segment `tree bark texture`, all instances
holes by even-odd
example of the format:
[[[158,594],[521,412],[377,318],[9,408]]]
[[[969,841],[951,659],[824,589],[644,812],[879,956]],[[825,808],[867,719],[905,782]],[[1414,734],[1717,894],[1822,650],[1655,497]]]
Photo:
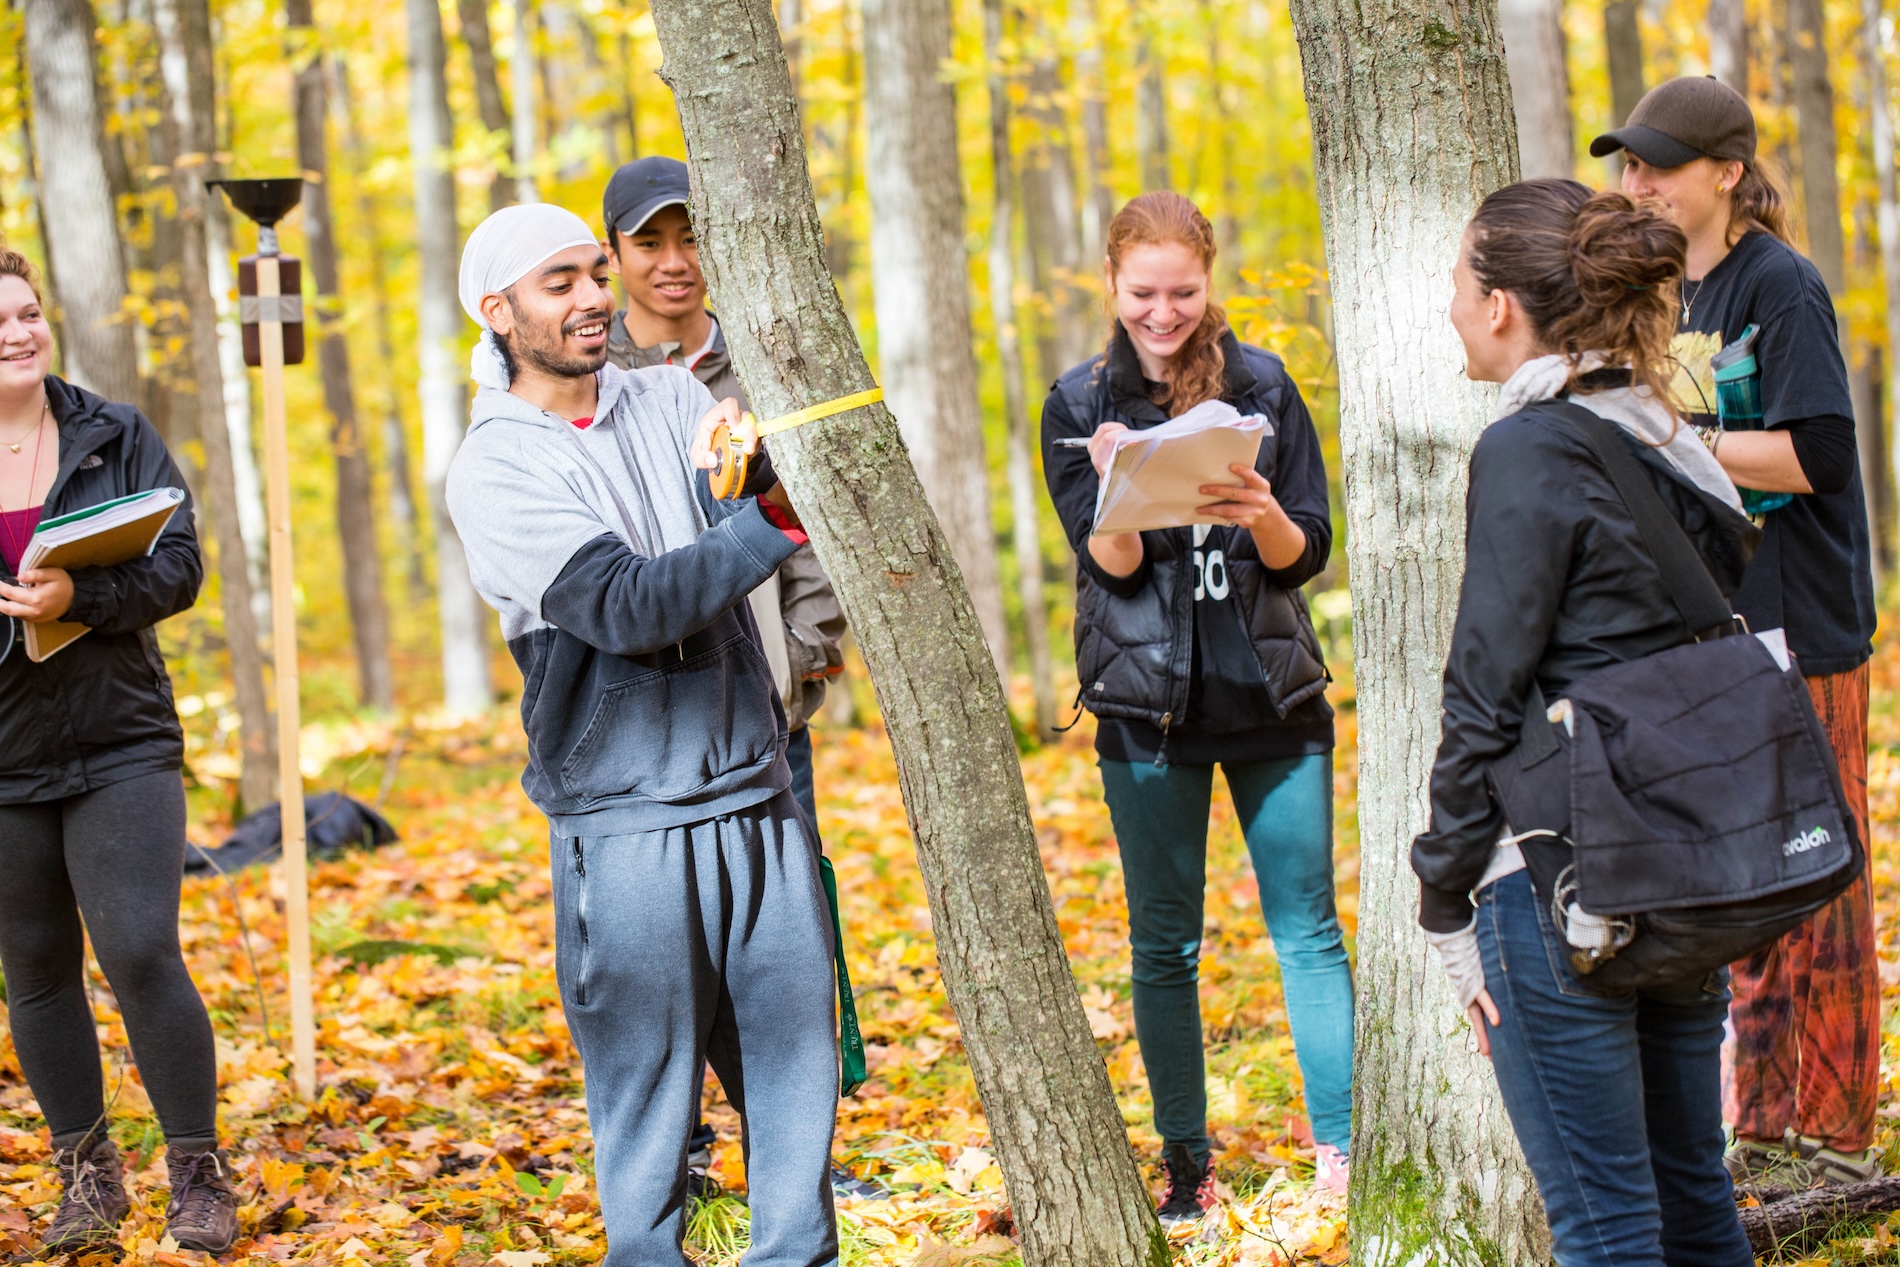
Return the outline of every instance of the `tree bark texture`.
[[[1621,127],[1646,91],[1643,51],[1640,26],[1639,0],[1612,0],[1604,9],[1607,67],[1610,84],[1612,127]],[[1612,155],[1620,167],[1620,156]]]
[[[999,576],[971,328],[954,92],[942,73],[951,52],[950,0],[864,0],[862,11],[868,144],[866,180],[872,212],[871,251],[879,357],[887,400],[966,583],[1002,680],[1008,682],[1010,660]]]
[[[1782,1255],[1797,1253],[1825,1242],[1840,1224],[1900,1210],[1900,1176],[1886,1176],[1872,1180],[1798,1193],[1738,1212],[1752,1248],[1758,1253],[1783,1262]]]
[[[983,1103],[1029,1267],[1164,1265],[1168,1254],[1136,1170],[1100,1054],[1088,1032],[1042,873],[1002,694],[973,607],[889,411],[873,405],[774,437],[772,453],[836,588],[880,695],[931,905],[942,973]],[[791,86],[769,0],[654,0],[652,10],[694,171],[693,216],[711,291],[748,393],[762,416],[867,389],[871,377],[828,269]]]
[[[1026,156],[1023,178],[1024,207],[1034,286],[1047,308],[1037,326],[1042,378],[1050,381],[1100,348],[1099,266],[1090,267],[1083,250],[1068,119],[1058,102],[1063,90],[1059,64],[1045,57],[1032,66],[1026,115],[1036,126],[1036,140]]]
[[[95,16],[89,0],[28,0],[24,7],[26,44],[34,99],[35,147],[41,156],[58,156],[41,164],[43,202],[57,213],[42,225],[62,319],[61,366],[66,378],[110,400],[136,404],[141,399],[134,334],[123,307],[127,292],[122,268],[123,247],[106,159],[107,140],[101,116],[94,37]]]
[[[1570,104],[1562,0],[1498,0],[1499,23],[1507,53],[1518,134],[1521,172],[1524,178],[1568,178],[1573,175],[1575,143]]]
[[[1890,430],[1889,455],[1895,466],[1892,476],[1896,499],[1900,501],[1900,179],[1897,175],[1893,117],[1882,32],[1882,0],[1862,0],[1862,55],[1870,103],[1870,137],[1877,192],[1876,213],[1878,247],[1885,300],[1884,309],[1888,354],[1886,381]],[[1895,560],[1900,561],[1900,542],[1890,542]]]
[[[524,203],[539,201],[533,170],[539,147],[538,128],[532,0],[514,0],[514,49],[511,61],[512,86],[514,97],[511,124],[513,156],[516,171],[515,200]]]
[[[1006,460],[1011,504],[1012,542],[1018,574],[1018,590],[1033,693],[1037,735],[1046,740],[1053,738],[1058,724],[1047,605],[1043,589],[1044,562],[1040,539],[1034,448],[1027,411],[1020,333],[1014,297],[1014,237],[1015,176],[1010,141],[1011,113],[1007,79],[1001,64],[1005,0],[984,0],[985,61],[988,67],[993,177],[993,211],[988,255],[989,287],[998,358],[1003,377],[1008,445]]]
[[[1707,15],[1710,49],[1710,68],[1716,79],[1745,96],[1748,92],[1748,18],[1745,0],[1709,0]]]
[[[167,112],[173,123],[178,151],[171,175],[180,226],[180,283],[189,320],[188,350],[192,383],[192,423],[204,450],[203,509],[215,544],[224,632],[239,719],[240,759],[239,800],[243,811],[257,810],[277,800],[275,734],[264,679],[263,656],[252,596],[252,576],[244,539],[228,422],[208,233],[212,195],[203,183],[214,134],[212,121],[203,110],[213,86],[194,82],[194,40],[202,49],[210,46],[209,13],[203,0],[154,0],[153,17]]]
[[[292,33],[307,32],[308,44],[292,50],[296,63],[294,101],[299,159],[305,182],[300,208],[315,291],[315,334],[326,409],[332,420],[331,440],[336,476],[335,510],[342,557],[343,585],[350,616],[359,676],[359,702],[371,708],[388,709],[394,706],[394,688],[368,444],[359,421],[338,289],[338,256],[329,192],[327,75],[308,0],[286,0],[287,23]]]
[[[486,633],[489,616],[469,577],[464,551],[447,510],[444,489],[448,469],[467,427],[466,371],[458,356],[464,318],[457,293],[458,235],[453,174],[448,165],[453,134],[446,90],[444,37],[436,0],[406,0],[409,40],[410,134],[415,195],[415,226],[422,274],[418,294],[419,392],[423,426],[425,472],[436,544],[438,617],[443,670],[444,705],[453,713],[470,714],[484,711],[494,703]]]
[[[1107,227],[1116,210],[1114,196],[1108,185],[1110,163],[1107,114],[1099,17],[1096,0],[1083,0],[1070,8],[1071,39],[1076,48],[1075,68],[1080,94],[1088,178],[1088,195],[1083,205],[1082,236],[1084,261],[1091,272],[1100,268],[1103,259]]]
[[[491,143],[507,147],[511,142],[511,121],[501,94],[490,26],[487,0],[458,0],[458,17],[462,41],[468,49],[479,117],[483,127],[490,135]],[[513,182],[498,166],[489,183],[489,205],[491,213],[514,202]]]
[[[1517,150],[1505,57],[1491,0],[1294,0],[1292,14],[1302,55],[1336,325],[1360,746],[1361,901],[1351,1235],[1355,1261],[1380,1264],[1525,1263],[1543,1255],[1542,1210],[1484,1059],[1416,923],[1418,885],[1408,863],[1410,841],[1429,821],[1428,778],[1439,735],[1442,674],[1464,563],[1463,513],[1470,450],[1488,417],[1492,396],[1464,380],[1462,351],[1444,312],[1462,232],[1483,196],[1515,178]]]
[[[1157,44],[1152,18],[1148,18],[1137,45],[1138,76],[1137,89],[1137,142],[1143,191],[1172,189],[1170,150],[1166,107],[1165,70]]]

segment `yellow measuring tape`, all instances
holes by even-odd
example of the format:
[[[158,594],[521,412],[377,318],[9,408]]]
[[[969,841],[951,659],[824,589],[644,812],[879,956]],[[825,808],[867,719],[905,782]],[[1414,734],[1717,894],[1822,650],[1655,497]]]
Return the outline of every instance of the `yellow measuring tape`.
[[[723,500],[737,499],[745,483],[750,459],[727,426],[716,427],[710,445],[717,461],[708,474],[713,497]],[[880,387],[851,394],[757,424],[757,433],[761,438],[881,401],[884,393]]]

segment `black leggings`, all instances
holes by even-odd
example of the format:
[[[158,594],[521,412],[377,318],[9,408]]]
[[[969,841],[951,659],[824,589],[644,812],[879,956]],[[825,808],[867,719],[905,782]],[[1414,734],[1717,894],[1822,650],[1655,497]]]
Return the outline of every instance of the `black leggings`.
[[[213,1035],[205,1008],[183,961],[177,930],[187,810],[180,774],[165,772],[132,778],[58,801],[0,807],[0,967],[4,968],[12,1038],[21,1064],[57,1147],[69,1147],[103,1124],[105,1105],[99,1045],[84,983],[84,933],[90,933],[95,953],[117,1001],[143,1083],[169,1144],[187,1152],[216,1147],[216,1065]]]

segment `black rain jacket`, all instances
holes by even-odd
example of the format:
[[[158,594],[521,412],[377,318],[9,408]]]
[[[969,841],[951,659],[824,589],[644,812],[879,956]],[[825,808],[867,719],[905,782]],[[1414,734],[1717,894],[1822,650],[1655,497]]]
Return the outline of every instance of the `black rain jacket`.
[[[1141,430],[1169,420],[1166,411],[1149,400],[1136,354],[1119,326],[1109,352],[1066,372],[1054,385],[1042,413],[1043,462],[1049,491],[1077,560],[1076,653],[1082,705],[1098,715],[1146,722],[1164,731],[1196,721],[1187,715],[1194,648],[1194,528],[1143,531],[1144,558],[1132,575],[1117,578],[1098,567],[1088,549],[1099,481],[1085,449],[1055,446],[1058,437],[1086,437],[1111,420]],[[1225,374],[1222,398],[1243,413],[1263,415],[1276,431],[1262,445],[1256,469],[1271,482],[1283,509],[1308,537],[1306,553],[1285,570],[1265,567],[1249,531],[1229,526],[1212,527],[1208,548],[1220,548],[1277,716],[1259,719],[1269,725],[1324,690],[1329,677],[1300,587],[1325,568],[1332,536],[1324,468],[1312,422],[1278,355],[1240,343],[1230,330],[1223,335]]]
[[[174,513],[151,555],[116,566],[73,571],[74,598],[67,618],[92,629],[42,663],[31,662],[20,644],[0,665],[0,805],[61,799],[137,776],[182,768],[183,737],[154,625],[194,604],[203,576],[189,496]],[[49,519],[125,495],[185,484],[156,430],[134,406],[104,400],[51,375],[44,385],[60,438],[60,464],[42,512]]]
[[[1422,883],[1420,923],[1431,932],[1455,932],[1471,922],[1470,890],[1483,876],[1505,822],[1485,779],[1491,763],[1515,749],[1532,680],[1554,702],[1572,681],[1592,671],[1671,648],[1691,637],[1626,507],[1582,436],[1560,418],[1522,410],[1487,427],[1473,451],[1467,500],[1466,567],[1444,676],[1442,734],[1431,778],[1431,828],[1412,842],[1411,862]],[[1761,533],[1746,517],[1679,474],[1668,460],[1619,426],[1617,432],[1636,454],[1726,596],[1735,593]]]

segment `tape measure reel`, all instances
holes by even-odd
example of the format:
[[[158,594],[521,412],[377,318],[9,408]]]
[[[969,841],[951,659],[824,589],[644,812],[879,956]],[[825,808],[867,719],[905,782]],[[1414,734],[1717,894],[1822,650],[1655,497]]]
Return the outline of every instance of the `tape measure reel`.
[[[723,424],[716,428],[711,437],[711,449],[716,461],[707,474],[713,498],[720,500],[736,500],[739,496],[748,476],[751,458],[743,452],[742,446],[729,427]],[[750,421],[752,415],[748,414],[744,417]]]

